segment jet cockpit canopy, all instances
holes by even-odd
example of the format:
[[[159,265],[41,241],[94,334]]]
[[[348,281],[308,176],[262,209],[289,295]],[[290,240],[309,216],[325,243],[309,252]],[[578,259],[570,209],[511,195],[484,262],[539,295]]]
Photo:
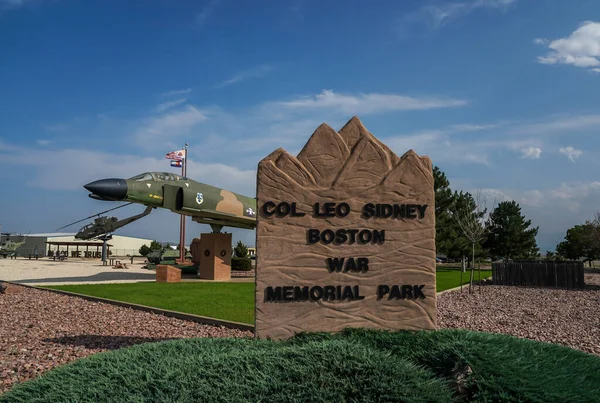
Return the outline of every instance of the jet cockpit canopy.
[[[130,180],[141,181],[174,181],[183,179],[183,177],[169,172],[146,172],[129,178]]]

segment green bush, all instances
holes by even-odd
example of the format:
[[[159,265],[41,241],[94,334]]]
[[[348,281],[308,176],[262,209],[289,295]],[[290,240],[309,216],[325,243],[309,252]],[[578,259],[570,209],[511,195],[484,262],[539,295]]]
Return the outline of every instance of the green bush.
[[[251,259],[246,257],[242,258],[233,256],[231,262],[231,266],[232,270],[244,271],[248,271],[252,270],[252,264]]]
[[[163,401],[173,402],[218,401],[271,401],[304,402],[308,401],[451,402],[469,401],[484,402],[588,402],[597,401],[600,394],[600,358],[564,347],[504,335],[454,330],[389,332],[364,330],[345,331],[339,334],[302,334],[286,341],[220,338],[198,338],[142,344],[98,354],[58,367],[31,381],[18,385],[0,397],[0,402],[90,401],[100,402]],[[455,391],[456,370],[466,367],[472,370],[465,384],[468,393],[459,396]]]
[[[248,248],[241,242],[243,241],[238,241],[238,242],[235,248],[234,249],[234,253],[235,257],[242,258],[247,257],[248,253]]]
[[[147,256],[151,251],[150,247],[144,244],[144,245],[141,246],[139,250],[139,254],[143,256]]]

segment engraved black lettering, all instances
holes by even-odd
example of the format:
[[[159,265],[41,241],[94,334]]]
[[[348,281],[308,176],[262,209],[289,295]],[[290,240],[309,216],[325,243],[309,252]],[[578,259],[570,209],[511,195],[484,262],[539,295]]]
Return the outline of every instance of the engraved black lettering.
[[[276,210],[277,214],[279,217],[283,217],[289,214],[291,210],[290,204],[286,202],[282,202],[278,204]]]
[[[405,218],[406,216],[406,210],[405,205],[401,205],[395,204],[394,207],[394,218]]]
[[[274,288],[270,286],[265,289],[265,293],[266,295],[265,300],[266,302],[273,301],[281,301],[282,297],[282,287],[275,287],[275,289],[272,289]]]
[[[346,234],[347,231],[343,229],[340,229],[336,231],[336,238],[335,240],[337,244],[341,244],[347,242],[348,238]]]
[[[393,285],[391,289],[390,294],[388,298],[388,300],[391,299],[398,299],[402,298],[398,285]]]
[[[361,230],[358,235],[360,243],[365,244],[369,243],[372,239],[372,235],[371,231],[367,230]]]
[[[344,203],[340,203],[336,208],[336,212],[338,217],[346,217],[350,212],[350,207],[348,203],[342,202]]]
[[[333,301],[336,299],[335,296],[335,286],[325,286],[324,289],[324,293],[323,300],[328,301]]]
[[[357,268],[356,263],[354,259],[355,258],[348,258],[346,265],[344,269],[344,272],[352,271],[353,272],[358,271],[356,270]]]
[[[351,286],[346,286],[345,285],[343,294],[342,299],[347,299],[351,300],[354,299],[353,291]]]
[[[307,286],[302,287],[298,286],[294,287],[294,300],[297,301],[307,301],[309,298],[309,287]]]
[[[284,286],[283,289],[283,300],[286,301],[292,301],[293,299],[293,295],[294,287],[290,286]]]
[[[335,272],[333,271],[339,272],[342,270],[343,264],[345,259],[343,258],[328,258],[327,261],[327,268],[330,273]]]
[[[328,229],[325,229],[321,234],[321,241],[325,244],[329,244],[333,242],[335,238],[335,234],[332,230]]]
[[[424,286],[425,285],[415,285],[414,287],[413,285],[413,290],[414,298],[417,299],[417,298],[424,299],[426,298],[422,290]]]
[[[305,216],[305,213],[303,212],[298,212],[297,209],[297,204],[296,202],[292,202],[291,205],[291,216],[300,217]]]
[[[402,296],[403,300],[405,298],[413,299],[413,287],[410,285],[403,285],[402,288]]]
[[[269,208],[275,207],[275,203],[271,201],[270,201],[263,203],[263,209],[262,207],[263,213],[264,215],[268,217],[272,216],[275,212],[275,210],[269,210]]]
[[[383,244],[385,240],[385,230],[374,230],[373,233],[373,243],[378,244]]]
[[[368,258],[358,258],[357,261],[357,271],[362,272],[367,272],[368,270],[368,265],[369,261]]]
[[[322,298],[323,294],[323,288],[319,286],[315,286],[310,289],[310,298],[313,300],[318,300]]]
[[[406,206],[407,211],[406,216],[408,218],[416,218],[416,205],[412,204],[410,204]]]
[[[368,203],[363,207],[363,211],[362,214],[364,218],[368,219],[374,216],[375,212],[375,208],[374,204],[370,203]]]
[[[385,285],[379,285],[377,288],[377,299],[379,300],[383,298],[384,296],[390,292],[390,290],[389,286]]]
[[[346,230],[346,233],[350,235],[349,245],[350,244],[352,244],[356,242],[356,235],[358,232],[358,230],[354,229],[350,229]]]
[[[320,239],[319,234],[319,230],[317,229],[311,229],[307,230],[307,240],[308,244],[313,244],[319,242]]]

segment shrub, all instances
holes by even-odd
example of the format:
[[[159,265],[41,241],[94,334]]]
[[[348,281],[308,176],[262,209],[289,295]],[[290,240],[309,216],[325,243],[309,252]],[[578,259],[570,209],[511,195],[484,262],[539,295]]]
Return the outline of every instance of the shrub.
[[[235,248],[234,247],[234,252],[235,256],[239,258],[243,258],[247,256],[248,254],[248,248],[240,241],[238,241],[238,242]]]
[[[145,244],[141,246],[139,250],[140,255],[145,256],[147,256],[151,251],[150,247],[149,247]]]
[[[252,263],[250,259],[246,257],[242,258],[233,256],[231,262],[231,266],[232,270],[244,271],[248,271],[252,270]]]

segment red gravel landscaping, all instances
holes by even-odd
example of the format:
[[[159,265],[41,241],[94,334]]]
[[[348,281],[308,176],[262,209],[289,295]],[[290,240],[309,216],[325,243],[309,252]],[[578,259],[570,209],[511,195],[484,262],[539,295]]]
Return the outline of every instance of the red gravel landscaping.
[[[96,353],[128,346],[139,343],[181,338],[204,337],[234,337],[253,336],[252,332],[211,326],[103,303],[94,302],[56,293],[8,284],[5,293],[0,295],[0,394],[9,389],[15,384],[33,378],[46,371],[64,363]]]
[[[181,338],[202,337],[252,337],[252,332],[210,326],[136,310],[35,289],[8,284],[5,293],[0,296],[0,395],[15,384],[33,378],[54,367],[99,352],[133,345],[139,343]],[[438,296],[438,324],[440,328],[464,328],[473,330],[511,334],[516,336],[559,344],[600,356],[600,273],[586,275],[587,289],[579,291],[516,287],[484,286],[481,292],[470,295],[466,292],[452,291]]]
[[[547,288],[535,288],[482,285],[480,295],[479,288],[475,286],[475,294],[469,294],[466,287],[461,290],[448,292],[438,296],[438,328],[461,328],[480,331],[510,334],[519,337],[558,344],[600,356],[600,272],[585,274],[586,289],[582,290],[563,290]]]

